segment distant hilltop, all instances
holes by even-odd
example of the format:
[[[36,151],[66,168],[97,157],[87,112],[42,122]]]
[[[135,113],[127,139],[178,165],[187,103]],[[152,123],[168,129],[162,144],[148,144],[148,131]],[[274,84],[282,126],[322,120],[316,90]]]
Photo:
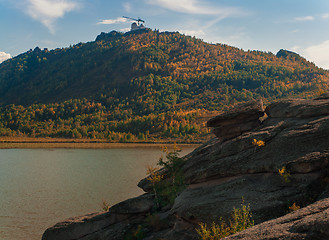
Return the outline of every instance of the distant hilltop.
[[[135,21],[131,24],[131,30],[129,31],[133,31],[146,29],[146,27],[144,25],[145,21],[139,18],[137,19],[129,17],[124,16],[122,17],[130,20],[131,20]]]
[[[116,31],[112,31],[108,33],[102,32],[96,37],[95,41],[110,41],[111,39],[118,38],[125,35],[138,34],[146,32],[152,31],[151,29],[147,28],[143,28],[141,29],[137,29],[129,31],[125,33],[120,32]]]
[[[301,58],[300,55],[294,52],[286,50],[281,49],[281,51],[280,49],[276,55],[277,57],[281,57],[285,58],[290,57]]]

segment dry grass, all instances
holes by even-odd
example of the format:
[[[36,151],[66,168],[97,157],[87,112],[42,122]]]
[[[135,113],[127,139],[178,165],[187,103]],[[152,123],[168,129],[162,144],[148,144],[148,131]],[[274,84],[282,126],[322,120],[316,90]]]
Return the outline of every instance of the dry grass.
[[[232,214],[231,219],[228,224],[221,218],[219,219],[220,223],[218,225],[214,222],[209,226],[204,223],[199,223],[199,228],[195,230],[198,234],[201,240],[218,240],[251,227],[254,226],[254,222],[252,219],[252,215],[250,211],[250,206],[244,204],[244,200],[243,200],[240,208],[234,208]]]

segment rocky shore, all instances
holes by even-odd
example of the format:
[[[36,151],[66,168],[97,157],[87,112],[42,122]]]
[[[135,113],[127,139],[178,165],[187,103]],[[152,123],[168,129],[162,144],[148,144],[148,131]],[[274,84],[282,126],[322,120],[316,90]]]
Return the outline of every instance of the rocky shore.
[[[96,213],[74,218],[58,223],[44,232],[42,239],[47,240],[59,239],[63,240],[74,239],[88,240],[95,239],[187,239],[199,239],[195,230],[200,222],[207,223],[218,221],[220,217],[227,220],[233,209],[240,206],[242,197],[249,205],[256,226],[231,236],[226,239],[329,239],[329,221],[329,95],[324,95],[314,100],[296,99],[284,100],[271,104],[265,108],[261,100],[239,105],[228,112],[209,120],[207,126],[213,128],[216,137],[184,157],[184,162],[181,168],[184,178],[185,187],[171,203],[160,207],[156,206],[151,182],[147,177],[138,184],[146,194],[122,202],[111,207],[108,212]],[[163,181],[169,181],[166,169],[159,170],[164,177]],[[289,207],[294,204],[301,208],[289,214]],[[135,232],[140,232],[143,238],[130,237]]]

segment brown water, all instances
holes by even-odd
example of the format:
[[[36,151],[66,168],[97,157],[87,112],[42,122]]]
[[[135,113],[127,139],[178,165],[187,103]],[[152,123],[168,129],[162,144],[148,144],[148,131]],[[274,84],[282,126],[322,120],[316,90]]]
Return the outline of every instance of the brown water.
[[[141,178],[145,177],[147,164],[155,165],[162,153],[158,147],[149,147],[147,148],[94,149],[0,149],[0,240],[40,239],[44,230],[57,222],[73,216],[83,215],[88,213],[100,211],[102,200],[106,200],[111,205],[126,199],[144,193],[136,185]],[[193,147],[184,147],[181,156],[193,150]]]

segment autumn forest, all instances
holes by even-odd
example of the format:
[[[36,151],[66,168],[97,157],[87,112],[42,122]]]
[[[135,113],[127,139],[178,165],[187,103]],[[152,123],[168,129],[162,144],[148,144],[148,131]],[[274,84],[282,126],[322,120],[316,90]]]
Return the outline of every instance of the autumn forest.
[[[122,33],[117,32],[101,33],[94,42],[81,43],[65,48],[52,50],[36,48],[0,64],[0,136],[13,136],[67,138],[105,139],[110,142],[154,142],[159,141],[200,142],[209,137],[209,131],[204,124],[207,119],[236,104],[253,99],[262,98],[266,104],[280,98],[295,97],[313,97],[329,90],[329,72],[318,67],[297,54],[286,50],[281,50],[276,54],[258,51],[246,51],[223,44],[210,44],[196,38],[183,35],[177,32],[164,32],[146,30],[134,32]]]

